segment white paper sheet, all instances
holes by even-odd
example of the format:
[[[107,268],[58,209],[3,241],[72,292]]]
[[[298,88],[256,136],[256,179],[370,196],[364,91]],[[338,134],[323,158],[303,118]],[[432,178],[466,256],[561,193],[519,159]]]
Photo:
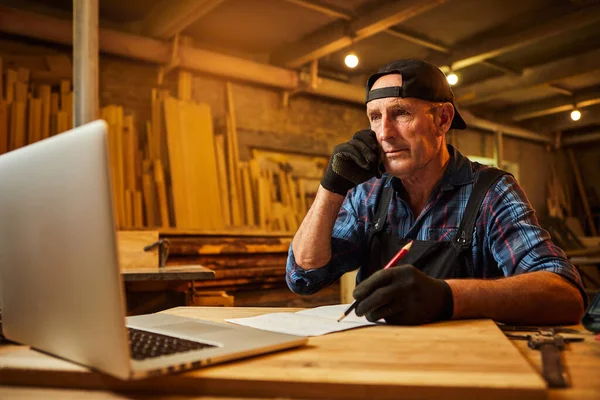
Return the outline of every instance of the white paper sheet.
[[[376,324],[368,321],[365,317],[357,317],[353,310],[346,318],[339,322],[337,320],[340,316],[349,306],[349,304],[340,304],[342,305],[325,306],[304,310],[294,313],[278,313],[264,314],[256,317],[228,319],[225,321],[254,328],[301,336],[318,336],[334,332]]]

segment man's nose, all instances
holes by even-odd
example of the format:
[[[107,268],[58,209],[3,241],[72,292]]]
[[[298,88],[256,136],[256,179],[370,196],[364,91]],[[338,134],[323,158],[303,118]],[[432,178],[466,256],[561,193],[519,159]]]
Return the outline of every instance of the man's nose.
[[[397,133],[396,128],[393,122],[384,115],[381,120],[380,128],[377,133],[377,138],[379,142],[387,141],[394,137]]]

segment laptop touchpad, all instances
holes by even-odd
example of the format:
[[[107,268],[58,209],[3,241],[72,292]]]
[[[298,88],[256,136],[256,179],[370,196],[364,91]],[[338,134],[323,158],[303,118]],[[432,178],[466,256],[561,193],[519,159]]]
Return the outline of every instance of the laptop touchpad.
[[[169,334],[176,334],[190,336],[196,336],[231,329],[230,327],[213,325],[201,323],[201,322],[188,321],[186,322],[174,323],[170,324],[160,325],[155,326],[154,329],[162,333]]]

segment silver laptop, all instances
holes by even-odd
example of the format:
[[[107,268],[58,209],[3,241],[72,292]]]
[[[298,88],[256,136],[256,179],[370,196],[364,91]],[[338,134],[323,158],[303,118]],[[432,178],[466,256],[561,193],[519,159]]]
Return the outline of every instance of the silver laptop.
[[[307,338],[271,332],[224,323],[216,323],[169,315],[153,314],[125,318],[124,294],[119,270],[107,151],[107,125],[102,121],[95,121],[72,130],[0,156],[0,290],[3,328],[6,338],[123,379],[135,379],[188,369],[302,345],[307,342]]]

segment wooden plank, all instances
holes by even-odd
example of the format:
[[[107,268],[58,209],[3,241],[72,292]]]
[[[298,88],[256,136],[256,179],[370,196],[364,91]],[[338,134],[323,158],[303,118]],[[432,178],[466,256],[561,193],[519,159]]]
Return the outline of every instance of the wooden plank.
[[[124,148],[123,152],[124,156],[124,167],[125,187],[132,192],[136,190],[136,176],[135,165],[137,149],[137,139],[135,134],[133,116],[129,115],[124,118],[123,142]]]
[[[221,208],[223,217],[224,225],[228,226],[232,224],[231,217],[231,209],[229,193],[229,188],[226,163],[225,160],[225,140],[224,135],[215,135],[215,151],[217,166],[218,179],[221,202]]]
[[[567,148],[566,150],[576,182],[581,200],[583,205],[584,210],[592,236],[598,236],[598,232],[593,218],[588,200],[587,195],[580,171],[572,148]]]
[[[14,85],[15,89],[15,101],[26,102],[28,98],[28,84],[24,82],[17,81]]]
[[[160,159],[159,147],[160,129],[161,124],[160,121],[161,108],[161,104],[158,98],[158,94],[156,89],[152,89],[151,96],[151,129],[148,130],[148,150],[150,159]]]
[[[250,178],[249,167],[247,163],[240,163],[242,177],[244,198],[245,210],[245,220],[247,226],[254,226],[256,222],[255,220],[253,192]]]
[[[4,101],[0,99],[0,154],[6,153],[9,149],[9,132],[10,128],[9,123],[9,110],[10,106]],[[1,93],[1,87],[0,90]]]
[[[187,206],[186,188],[187,182],[185,174],[185,169],[183,153],[183,146],[181,142],[181,136],[180,109],[178,100],[171,97],[167,97],[164,102],[166,128],[169,159],[169,164],[173,202],[174,216],[174,226],[179,227],[189,227],[187,220],[188,213]]]
[[[59,111],[56,115],[57,125],[56,123],[57,129],[57,134],[59,134],[69,130],[69,117],[68,113],[63,111]]]
[[[120,226],[125,226],[126,222],[126,211],[125,185],[124,162],[124,144],[123,133],[124,123],[123,108],[120,106],[114,106],[113,111],[115,116],[114,135],[116,169],[116,185],[118,197],[118,206]],[[65,97],[67,98],[67,107],[69,107],[68,93]]]
[[[165,182],[164,173],[161,160],[154,160],[153,170],[154,174],[154,182],[156,186],[156,190],[158,198],[158,207],[160,212],[160,216],[161,226],[165,228],[176,225],[171,221],[169,211],[169,205],[167,199],[166,183]]]
[[[4,79],[3,60],[1,56],[0,58],[0,103],[1,103],[5,100],[4,95]]]
[[[39,85],[38,88],[38,93],[42,104],[41,107],[41,139],[49,138],[50,134],[50,123],[51,101],[51,89],[49,85]]]
[[[149,269],[158,270],[159,264],[159,256],[157,247],[148,252],[144,251],[144,247],[154,243],[159,240],[159,235],[158,231],[148,230],[139,231],[131,230],[117,230],[117,237],[119,260],[119,266],[121,270],[128,269]]]
[[[233,149],[234,146],[232,140],[230,116],[226,115],[227,125],[227,166],[229,186],[229,194],[230,198],[229,201],[231,208],[231,215],[232,225],[236,227],[242,226],[242,212],[240,200],[241,189],[238,188],[238,176],[235,170],[238,169],[236,160],[235,159],[235,153]]]
[[[5,98],[7,103],[10,104],[15,100],[15,84],[17,81],[17,71],[13,69],[6,69],[6,77]]]
[[[155,187],[153,176],[153,166],[151,160],[143,160],[143,167],[142,179],[143,201],[146,221],[146,225],[150,227],[157,227],[161,226],[160,219],[160,213],[158,203],[156,185]]]
[[[28,129],[29,133],[28,138],[28,144],[34,143],[42,139],[42,100],[37,98],[29,98],[29,117],[30,115]]]
[[[226,118],[227,132],[227,150],[228,164],[230,179],[232,215],[233,225],[239,227],[242,223],[242,215],[243,209],[239,200],[242,196],[241,183],[241,177],[239,167],[239,147],[237,137],[237,128],[232,86],[230,82],[226,82],[226,106],[227,114]]]
[[[124,193],[124,221],[120,229],[134,229],[133,216],[133,192],[125,188]]]
[[[13,139],[13,145],[11,146],[11,150],[17,149],[22,147],[27,144],[26,123],[26,101],[15,101],[12,106],[13,110],[11,121],[13,131],[14,135],[12,139]]]
[[[301,214],[302,218],[306,215],[307,211],[306,196],[305,185],[305,181],[304,179],[300,179],[298,180],[299,192],[299,208],[298,212]]]
[[[17,81],[20,82],[25,83],[29,82],[30,73],[28,69],[22,67],[18,67],[20,68],[17,68]]]
[[[206,172],[201,170],[199,159],[203,157],[207,150],[196,144],[197,138],[204,134],[201,130],[199,118],[196,112],[194,105],[191,101],[179,100],[180,133],[179,140],[181,141],[182,149],[182,159],[183,171],[186,183],[185,188],[185,198],[187,202],[186,208],[187,212],[186,219],[187,225],[181,227],[191,228],[210,229],[211,222],[210,207],[208,206],[210,199],[202,195],[203,189],[199,184]],[[208,191],[204,187],[204,193],[213,193]]]
[[[200,103],[181,101],[188,122],[182,132],[182,140],[184,144],[184,158],[186,173],[188,177],[188,198],[191,202],[189,208],[192,212],[193,219],[190,223],[190,227],[201,227],[207,229],[222,229],[224,226],[221,207],[221,194],[219,190],[216,156],[214,146],[214,137],[211,110],[207,103]]]
[[[143,228],[144,226],[143,207],[142,192],[138,191],[133,191],[133,224],[135,228]]]

